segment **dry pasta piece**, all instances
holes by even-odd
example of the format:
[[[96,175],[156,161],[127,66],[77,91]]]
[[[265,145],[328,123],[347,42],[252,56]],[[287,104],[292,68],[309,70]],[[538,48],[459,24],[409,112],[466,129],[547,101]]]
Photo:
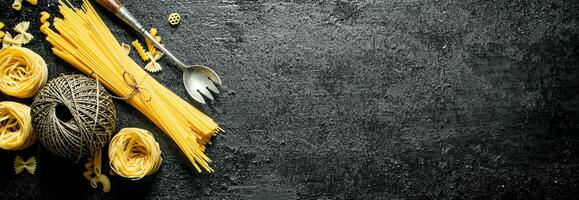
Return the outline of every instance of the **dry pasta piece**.
[[[108,193],[110,190],[110,182],[107,176],[101,173],[101,172],[102,151],[99,151],[89,159],[85,165],[86,170],[87,171],[83,172],[83,177],[89,181],[90,185],[94,188],[98,187],[98,183],[102,183],[101,184],[103,188],[103,192]]]
[[[52,20],[56,31],[46,28],[40,30],[46,35],[46,39],[52,46],[53,53],[79,70],[83,73],[88,75],[92,74],[97,76],[102,84],[118,96],[127,97],[127,102],[145,115],[171,138],[179,147],[187,157],[197,171],[214,172],[209,164],[212,160],[204,153],[206,144],[210,143],[210,138],[222,130],[212,119],[164,86],[158,82],[128,56],[124,54],[123,48],[100,17],[88,0],[83,0],[83,8],[75,8],[61,1],[59,7],[62,18]],[[46,20],[42,27],[48,27]]]
[[[1,43],[3,36],[6,34],[1,30],[4,26],[4,25],[1,21],[0,24],[0,41]]]
[[[111,187],[110,181],[106,175],[100,175],[93,177],[90,181],[90,183],[93,188],[97,188],[99,183],[102,185],[103,189],[102,189],[104,193],[108,193],[110,191]]]
[[[123,43],[122,42],[122,47],[126,54],[127,55],[129,55],[131,50],[131,49],[130,45]]]
[[[26,44],[28,43],[34,38],[33,35],[27,32],[29,28],[31,22],[25,21],[18,24],[14,27],[14,31],[18,33],[20,33],[14,37],[15,40],[19,40],[21,43],[22,44]]]
[[[50,27],[50,23],[48,21],[49,17],[50,19],[50,14],[44,11],[41,13],[40,21],[42,25],[40,27],[41,32],[49,32],[51,31],[49,25]]]
[[[109,147],[109,159],[111,168],[114,174],[117,174],[123,177],[135,180],[140,179],[157,171],[162,161],[160,148],[159,145],[150,132],[142,129],[134,128],[124,128],[112,138]]]
[[[0,52],[0,92],[4,93],[4,94],[19,98],[27,98],[32,97],[46,84],[48,76],[48,68],[43,58],[39,55],[27,48],[13,46],[1,49]]]
[[[169,23],[174,26],[178,25],[180,21],[180,17],[181,18],[179,14],[177,13],[171,13],[168,18]]]
[[[161,65],[157,62],[163,55],[163,53],[159,52],[158,51],[154,57],[149,54],[148,54],[150,62],[143,68],[149,72],[158,72],[162,70],[162,69]]]
[[[14,0],[14,3],[12,4],[12,8],[16,10],[20,11],[22,7],[22,4],[23,0]],[[36,5],[37,4],[37,0],[25,0],[28,2],[33,5]]]
[[[13,46],[20,46],[22,45],[22,41],[21,40],[17,40],[14,38],[12,38],[11,34],[8,32],[7,31],[3,37],[2,44],[2,49],[7,48]]]
[[[21,10],[23,0],[15,0],[12,5],[12,8],[19,11]]]
[[[151,54],[154,58],[157,52],[157,48],[154,45],[149,39],[145,38],[145,41],[150,54]],[[149,32],[157,42],[161,43],[161,37],[156,34],[158,34],[158,30],[155,28],[151,28],[151,30]]]
[[[16,174],[18,174],[25,170],[29,173],[32,174],[34,174],[36,169],[36,159],[34,156],[30,158],[26,161],[21,157],[17,155],[14,161],[14,169]]]
[[[33,131],[32,126],[32,122],[30,114],[30,107],[20,103],[8,101],[3,101],[5,102],[0,102],[0,148],[6,150],[20,150],[25,148],[31,145],[36,141],[36,137]]]
[[[92,158],[89,158],[86,164],[84,165],[86,170],[84,173],[83,171],[83,175],[89,182],[92,178],[93,173],[94,175],[94,163]]]
[[[148,54],[145,50],[142,45],[138,40],[134,40],[132,43],[135,48],[135,49],[139,55],[142,59],[143,61],[147,61],[149,58]]]

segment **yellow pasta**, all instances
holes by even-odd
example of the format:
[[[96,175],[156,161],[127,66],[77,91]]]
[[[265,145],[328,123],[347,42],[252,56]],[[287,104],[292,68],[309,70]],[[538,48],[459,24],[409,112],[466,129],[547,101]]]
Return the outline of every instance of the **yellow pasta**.
[[[110,191],[111,185],[109,180],[107,176],[105,175],[99,175],[101,176],[96,176],[91,179],[90,182],[92,187],[95,188],[99,185],[97,184],[100,183],[101,184],[103,188],[103,192],[107,193]]]
[[[209,165],[210,159],[204,154],[205,146],[216,133],[221,130],[213,120],[165,87],[160,84],[125,54],[123,49],[88,1],[84,0],[82,9],[74,8],[61,2],[59,8],[63,18],[57,18],[53,20],[55,29],[59,32],[51,31],[45,13],[41,17],[43,25],[40,30],[47,35],[46,39],[53,46],[52,50],[56,55],[72,65],[85,74],[96,76],[101,83],[118,96],[127,97],[127,102],[145,115],[170,137],[180,148],[198,171],[214,172]]]
[[[12,8],[19,11],[20,10],[21,10],[23,0],[14,0],[13,5],[12,3]]]
[[[86,164],[85,165],[86,170],[83,174],[84,177],[89,181],[90,185],[94,188],[98,187],[98,183],[102,183],[101,184],[103,188],[103,192],[108,193],[110,190],[110,182],[107,176],[101,173],[101,169],[102,153],[103,152],[99,151],[96,154],[89,158]]]
[[[83,172],[83,176],[89,181],[92,179],[94,172],[94,163],[93,158],[89,158],[87,162],[84,166],[86,170]]]
[[[131,50],[131,49],[130,45],[123,43],[122,42],[122,47],[126,54],[129,55]]]
[[[14,37],[15,40],[19,40],[21,43],[22,44],[26,44],[28,43],[34,38],[33,35],[27,32],[31,22],[25,21],[18,24],[14,27],[14,32],[15,30],[19,34]]]
[[[145,40],[149,54],[154,57],[157,53],[157,49],[154,45],[149,39],[145,38]],[[149,32],[153,37],[156,40],[160,43],[161,41],[161,37],[157,35],[157,31],[158,32],[156,28],[151,28],[151,30]]]
[[[29,49],[21,47],[8,47],[0,50],[0,92],[4,93],[4,94],[19,98],[27,98],[32,97],[46,84],[48,75],[48,68],[43,58]]]
[[[163,55],[163,53],[159,52],[157,52],[154,57],[149,54],[148,54],[150,62],[149,63],[145,65],[144,69],[148,71],[149,72],[158,72],[162,70],[162,69],[161,65],[157,62]]]
[[[149,58],[148,54],[145,49],[144,49],[142,45],[138,40],[134,40],[132,43],[135,48],[135,49],[139,55],[141,57],[143,61],[147,61]]]
[[[174,26],[178,25],[180,21],[180,15],[177,13],[171,13],[168,18],[169,23]]]
[[[21,157],[17,155],[14,161],[14,169],[16,174],[18,174],[25,170],[29,173],[32,174],[34,174],[36,169],[36,159],[34,156],[30,158],[26,161]]]
[[[36,137],[34,133],[33,133],[31,116],[30,115],[30,107],[20,103],[7,101],[3,101],[5,102],[0,102],[0,148],[6,150],[20,150],[25,148],[31,145],[36,141]]]
[[[4,38],[5,33],[1,30],[4,26],[4,25],[1,21],[0,23],[0,41],[1,43],[3,36]]]
[[[14,0],[14,3],[12,4],[12,8],[19,11],[21,10],[23,0]],[[37,0],[25,0],[28,2],[33,5],[36,5],[37,4]]]
[[[140,179],[157,171],[162,161],[160,148],[158,143],[155,140],[152,134],[148,131],[136,128],[124,128],[112,138],[109,147],[109,160],[111,168],[114,173],[126,178],[130,178],[134,180]]]
[[[12,38],[11,34],[8,32],[7,31],[3,37],[2,44],[2,49],[4,49],[13,46],[20,46],[22,45],[22,41],[20,40],[15,39],[17,38]]]

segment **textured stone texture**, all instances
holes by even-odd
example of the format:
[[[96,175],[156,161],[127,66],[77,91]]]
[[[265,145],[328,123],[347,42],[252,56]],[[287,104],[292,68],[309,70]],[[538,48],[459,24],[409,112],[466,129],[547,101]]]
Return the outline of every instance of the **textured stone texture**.
[[[348,0],[164,0],[152,1],[126,0],[127,7],[147,26],[157,26],[165,44],[188,63],[204,64],[213,67],[222,77],[229,90],[213,105],[200,107],[228,131],[215,137],[207,153],[213,160],[215,174],[199,174],[194,171],[176,146],[142,115],[121,101],[116,102],[119,108],[118,128],[134,126],[151,130],[161,144],[164,161],[159,173],[142,181],[131,181],[112,176],[113,189],[108,195],[91,188],[81,175],[83,165],[57,159],[38,145],[21,152],[0,151],[0,199],[288,199],[574,199],[579,188],[578,90],[579,86],[579,5],[577,1],[539,0]],[[37,17],[41,9],[56,13],[56,0],[40,0],[38,6],[32,7],[26,4],[20,13],[9,9],[12,0],[1,0],[0,5],[0,20],[11,26],[22,20],[31,20],[34,30],[39,26]],[[52,54],[39,32],[34,31],[36,38],[28,47],[42,55],[48,61],[51,75],[79,73]],[[164,58],[165,71],[152,75],[181,96],[186,96],[180,82],[180,72]],[[39,156],[38,175],[14,174],[11,168],[14,155]],[[138,37],[109,15],[103,16],[120,41],[127,43]],[[179,27],[171,27],[165,19],[172,12],[179,12],[183,18]]]

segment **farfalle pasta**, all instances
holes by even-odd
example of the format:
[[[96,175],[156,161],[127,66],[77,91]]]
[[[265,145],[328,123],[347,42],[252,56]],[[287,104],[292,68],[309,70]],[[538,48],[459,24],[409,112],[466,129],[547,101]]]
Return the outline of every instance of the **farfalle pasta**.
[[[8,48],[14,46],[20,46],[22,45],[22,41],[12,37],[12,36],[9,32],[5,32],[7,33],[4,33],[2,43],[2,49]]]
[[[14,27],[14,31],[18,33],[19,34],[15,36],[14,39],[20,41],[22,45],[23,44],[27,44],[28,43],[34,38],[33,35],[27,32],[29,28],[30,24],[30,22],[26,21],[22,22],[21,22]]]
[[[14,169],[16,174],[18,174],[25,170],[30,174],[34,174],[37,166],[36,159],[34,156],[25,161],[24,160],[22,157],[18,156],[17,155],[14,161]]]
[[[163,53],[159,52],[158,51],[155,55],[155,56],[148,54],[150,62],[145,65],[144,69],[150,72],[158,72],[162,70],[162,66],[157,62],[163,55]]]

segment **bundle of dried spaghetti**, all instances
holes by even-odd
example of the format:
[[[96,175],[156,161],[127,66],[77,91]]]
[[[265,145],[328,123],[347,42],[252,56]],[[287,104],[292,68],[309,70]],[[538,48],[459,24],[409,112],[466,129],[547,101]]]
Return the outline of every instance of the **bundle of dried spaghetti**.
[[[33,96],[47,83],[48,71],[47,66],[43,58],[29,49],[21,47],[13,46],[0,50],[0,91],[7,95],[8,95],[20,98],[28,98]]]
[[[126,97],[126,101],[145,115],[169,136],[176,143],[199,172],[203,169],[208,172],[213,171],[209,165],[210,160],[204,153],[205,146],[209,141],[210,137],[215,135],[220,129],[213,120],[162,85],[150,76],[128,56],[89,2],[85,0],[82,9],[75,8],[60,1],[59,9],[63,17],[53,19],[55,31],[49,28],[50,25],[47,20],[50,16],[43,12],[41,31],[47,35],[47,41],[52,44],[54,53],[87,75],[94,75],[110,90],[119,96]]]
[[[18,150],[23,149],[31,145],[36,141],[36,137],[33,132],[31,116],[30,112],[31,108],[23,104],[15,102],[6,101],[4,102],[0,102],[0,148],[7,150]]]
[[[159,145],[150,132],[142,129],[134,128],[124,128],[114,136],[109,145],[109,152],[108,150],[110,164],[111,168],[114,173],[126,178],[130,178],[134,180],[140,179],[157,171],[162,161]]]

